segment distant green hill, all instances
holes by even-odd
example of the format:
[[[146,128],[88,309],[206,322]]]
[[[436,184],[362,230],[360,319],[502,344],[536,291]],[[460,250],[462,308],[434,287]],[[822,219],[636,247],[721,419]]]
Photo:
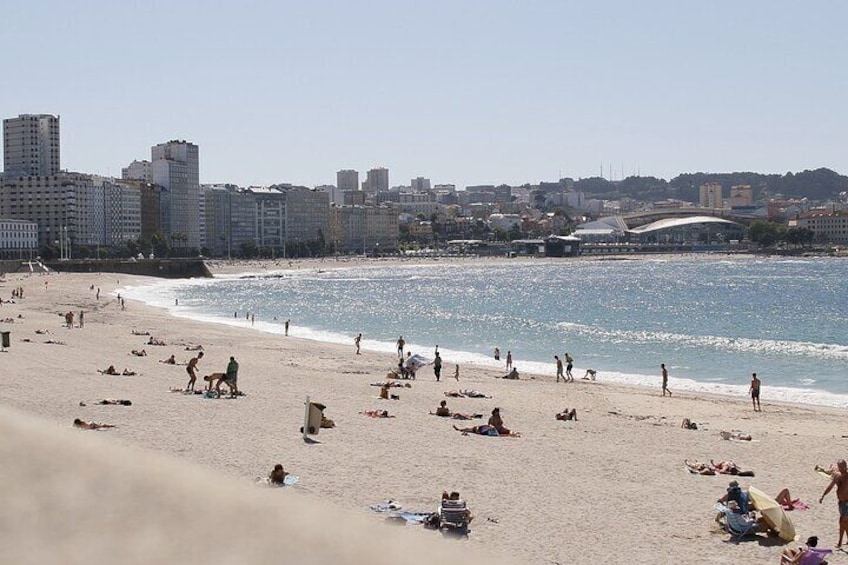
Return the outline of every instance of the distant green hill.
[[[794,173],[790,172],[783,175],[748,172],[718,173],[683,173],[669,181],[654,177],[629,177],[621,181],[612,182],[599,177],[586,178],[574,182],[575,189],[595,198],[615,199],[626,197],[646,201],[654,201],[672,198],[698,203],[700,186],[709,182],[717,182],[723,185],[725,198],[729,193],[730,187],[737,185],[749,185],[753,187],[755,199],[779,195],[817,200],[837,199],[840,193],[848,190],[848,177],[825,168]]]

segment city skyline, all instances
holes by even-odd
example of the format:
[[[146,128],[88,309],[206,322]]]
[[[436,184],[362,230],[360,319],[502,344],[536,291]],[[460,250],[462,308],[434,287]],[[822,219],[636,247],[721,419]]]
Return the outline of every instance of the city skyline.
[[[822,167],[848,171],[848,158],[842,140],[848,119],[841,107],[848,91],[848,79],[839,71],[847,45],[839,26],[848,7],[836,2],[816,3],[816,10],[786,2],[717,3],[689,8],[666,2],[648,2],[633,6],[611,1],[587,7],[572,3],[513,4],[504,2],[429,3],[425,6],[399,6],[381,1],[365,7],[335,1],[316,5],[223,4],[210,9],[195,1],[174,4],[165,19],[156,5],[133,8],[101,2],[78,5],[39,1],[4,7],[5,20],[15,23],[0,39],[8,54],[6,73],[21,78],[7,81],[0,95],[4,118],[24,114],[52,114],[62,116],[62,169],[116,176],[133,160],[148,158],[150,145],[170,139],[184,139],[202,147],[201,183],[230,182],[244,186],[289,182],[308,186],[335,184],[337,170],[388,168],[392,187],[422,176],[439,185],[525,184],[567,176],[620,178],[636,173],[669,179],[682,172],[756,171],[775,174]]]

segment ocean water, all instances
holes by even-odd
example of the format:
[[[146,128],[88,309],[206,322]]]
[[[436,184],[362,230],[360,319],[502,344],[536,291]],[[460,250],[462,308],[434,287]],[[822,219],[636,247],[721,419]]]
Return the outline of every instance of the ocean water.
[[[511,351],[518,371],[555,375],[554,355],[569,352],[575,360],[574,376],[579,379],[588,367],[596,370],[600,381],[660,387],[660,362],[670,369],[670,389],[745,396],[752,371],[763,380],[763,398],[848,408],[848,259],[719,258],[669,258],[593,261],[520,261],[483,264],[372,265],[335,269],[294,269],[204,280],[170,281],[120,290],[123,294],[169,310],[172,314],[201,320],[250,327],[246,312],[255,314],[255,330],[282,334],[284,320],[291,319],[291,336],[352,345],[354,335],[363,332],[363,349],[392,352],[401,334],[412,352],[431,356],[437,344],[449,374],[455,361],[502,368],[507,351]],[[501,349],[500,363],[491,357],[495,346]]]

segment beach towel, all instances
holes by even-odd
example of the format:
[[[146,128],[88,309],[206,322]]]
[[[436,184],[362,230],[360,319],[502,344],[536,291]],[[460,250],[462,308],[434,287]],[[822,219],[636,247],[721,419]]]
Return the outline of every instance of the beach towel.
[[[422,524],[433,514],[428,512],[421,512],[404,511],[400,512],[396,512],[389,516],[386,520],[403,520],[407,524],[415,525]]]
[[[269,477],[259,477],[255,480],[257,484],[262,484],[268,486],[274,487],[293,486],[299,481],[299,477],[297,475],[289,474],[285,476],[283,485],[277,484],[271,484]]]
[[[382,503],[373,504],[368,507],[371,511],[380,513],[392,511],[398,511],[402,509],[401,505],[392,500],[388,500]]]
[[[809,506],[804,502],[799,500],[794,500],[791,504],[785,505],[781,505],[784,509],[788,511],[797,510],[809,510]]]

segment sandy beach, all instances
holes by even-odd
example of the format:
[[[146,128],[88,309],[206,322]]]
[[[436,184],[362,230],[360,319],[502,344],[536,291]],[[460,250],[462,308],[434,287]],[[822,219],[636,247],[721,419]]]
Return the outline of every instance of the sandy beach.
[[[785,544],[774,537],[734,543],[714,523],[714,505],[733,477],[692,475],[685,470],[684,459],[731,460],[757,475],[738,479],[773,495],[785,487],[811,508],[791,512],[800,541],[817,534],[823,547],[834,547],[838,536],[836,495],[817,503],[828,482],[812,469],[845,456],[843,411],[770,402],[767,385],[763,386],[763,412],[753,413],[749,399],[676,393],[663,399],[658,372],[656,389],[628,388],[581,380],[584,369],[575,367],[576,383],[555,383],[553,362],[549,375],[523,375],[520,381],[501,380],[499,371],[463,365],[459,382],[454,381],[452,359],[445,358],[441,383],[427,366],[407,388],[391,388],[399,400],[379,400],[377,384],[397,361],[392,356],[341,346],[298,339],[298,320],[293,320],[289,338],[250,329],[195,322],[128,300],[123,310],[113,294],[116,288],[153,281],[125,274],[55,274],[45,275],[6,274],[1,284],[0,331],[11,331],[11,348],[0,355],[2,458],[4,500],[15,500],[0,510],[1,562],[107,562],[120,532],[93,519],[48,537],[37,533],[55,523],[48,494],[60,478],[75,485],[58,506],[66,513],[96,514],[105,508],[100,483],[108,493],[121,491],[104,467],[130,462],[138,489],[118,494],[132,500],[146,500],[144,516],[182,504],[162,520],[160,533],[147,522],[133,547],[154,556],[146,561],[170,562],[263,563],[286,547],[273,539],[276,530],[260,519],[316,510],[327,522],[311,523],[301,544],[310,549],[291,562],[417,562],[430,555],[467,558],[465,552],[488,552],[505,563],[776,563]],[[385,516],[368,511],[368,506],[391,498],[413,512],[434,510],[442,490],[459,490],[476,516],[468,542],[445,540],[435,531],[416,531],[407,545],[402,529],[383,524]],[[202,546],[208,517],[232,508],[242,536],[253,536],[257,550],[240,554],[207,550],[192,554],[179,544],[154,544],[155,537],[178,538],[183,521],[194,524],[185,533]],[[191,346],[204,346],[199,375],[225,371],[230,355],[239,361],[239,399],[211,399],[168,391],[187,385],[186,367],[159,363],[172,354],[180,364],[194,356]],[[487,415],[499,406],[506,425],[521,434],[520,439],[458,434],[451,425],[469,423],[429,415],[452,389],[475,389],[493,398],[446,398],[451,410]],[[337,427],[321,431],[309,445],[300,436],[306,394],[324,405]],[[278,461],[301,479],[292,489],[265,489],[253,484]],[[374,558],[365,542],[362,553],[331,553],[332,540],[373,540],[387,545]],[[117,425],[109,431],[80,431],[70,427],[74,418]],[[85,310],[85,327],[66,329],[63,314]],[[721,430],[742,430],[757,441],[724,441],[718,435]],[[110,510],[115,520],[136,521],[135,505]],[[553,415],[566,407],[576,407],[579,421],[557,421]],[[135,376],[109,376],[98,373],[110,365],[139,373]],[[372,409],[388,410],[395,418],[375,419],[359,414]],[[96,405],[98,399],[131,399],[132,406]],[[167,344],[153,347],[133,331],[149,333]],[[25,298],[6,304],[13,288],[23,287]],[[680,429],[683,417],[698,423],[699,431]],[[87,558],[61,560],[62,554],[81,551]],[[217,543],[227,545],[225,531],[216,532]],[[144,348],[148,355],[138,358],[129,352]],[[259,270],[236,264],[230,270]],[[415,334],[413,326],[398,333]]]

